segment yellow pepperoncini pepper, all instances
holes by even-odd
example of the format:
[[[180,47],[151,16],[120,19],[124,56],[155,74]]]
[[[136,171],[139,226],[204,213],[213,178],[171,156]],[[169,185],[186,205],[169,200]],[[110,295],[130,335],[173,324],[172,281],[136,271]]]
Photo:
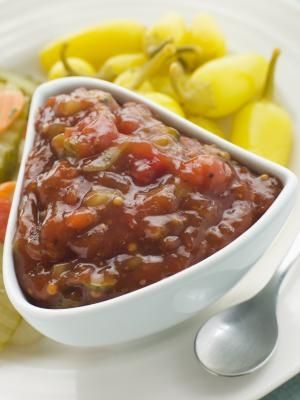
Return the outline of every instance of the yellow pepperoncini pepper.
[[[176,62],[171,65],[170,70],[170,76],[174,87],[181,99],[181,101],[187,113],[193,115],[199,115],[212,118],[216,118],[226,116],[236,111],[242,106],[259,94],[262,89],[265,79],[268,64],[266,59],[260,55],[251,53],[226,56],[206,63],[195,70],[190,76],[186,74],[180,63]]]
[[[176,101],[176,100],[169,96],[163,93],[155,91],[153,91],[149,92],[143,93],[143,96],[148,99],[169,110],[181,116],[182,117],[184,117],[184,113],[181,107]]]
[[[121,54],[110,57],[102,66],[98,73],[98,77],[101,79],[112,81],[117,78],[117,76],[126,71],[130,69],[138,67],[144,64],[148,60],[145,54],[141,52],[138,53],[126,54]]]
[[[253,152],[280,164],[287,165],[289,160],[292,144],[292,123],[291,118],[287,112],[280,106],[272,101],[272,94],[275,66],[280,53],[280,49],[275,49],[269,64],[269,68],[264,88],[261,99],[251,102],[241,109],[236,115],[233,122],[233,129],[231,138],[232,142]]]

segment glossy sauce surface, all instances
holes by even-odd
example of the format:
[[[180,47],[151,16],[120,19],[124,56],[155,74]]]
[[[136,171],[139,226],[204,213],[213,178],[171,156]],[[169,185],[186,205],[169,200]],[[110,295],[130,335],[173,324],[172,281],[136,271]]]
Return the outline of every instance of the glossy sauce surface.
[[[127,103],[121,106],[107,93],[95,90],[78,89],[72,93],[50,98],[40,111],[36,121],[37,136],[27,164],[22,198],[19,210],[19,222],[15,238],[15,258],[18,278],[26,295],[33,304],[51,308],[72,307],[101,301],[133,291],[168,277],[211,255],[228,244],[250,227],[270,206],[282,188],[277,178],[256,174],[230,158],[229,154],[212,145],[203,144],[164,124],[153,116],[149,109],[141,104]]]

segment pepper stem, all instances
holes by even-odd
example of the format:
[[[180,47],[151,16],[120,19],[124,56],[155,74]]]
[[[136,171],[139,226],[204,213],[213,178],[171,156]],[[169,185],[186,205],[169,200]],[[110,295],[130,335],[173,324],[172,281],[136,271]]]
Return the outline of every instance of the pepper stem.
[[[187,77],[183,67],[181,63],[177,61],[172,63],[169,70],[171,83],[175,91],[179,97],[182,102],[186,97],[185,88],[184,88]]]
[[[63,43],[61,49],[60,55],[61,61],[69,77],[70,76],[78,76],[81,74],[79,74],[74,70],[70,64],[66,54],[68,49],[69,45],[68,43]]]
[[[150,58],[157,54],[158,53],[168,44],[174,43],[172,39],[168,39],[157,45],[151,46],[146,52]]]
[[[280,49],[276,47],[273,51],[269,64],[269,65],[266,78],[265,83],[262,94],[263,99],[264,98],[271,98],[273,94],[274,78],[275,70],[277,62],[278,59],[281,53]]]
[[[177,49],[177,53],[181,53],[190,52],[195,53],[201,55],[202,51],[200,47],[196,45],[185,45],[183,46],[178,46]]]
[[[130,89],[136,89],[147,79],[159,71],[159,69],[163,67],[166,63],[168,61],[176,54],[176,45],[168,43],[157,53],[148,61],[143,65],[137,74],[136,78],[135,78],[130,87]]]

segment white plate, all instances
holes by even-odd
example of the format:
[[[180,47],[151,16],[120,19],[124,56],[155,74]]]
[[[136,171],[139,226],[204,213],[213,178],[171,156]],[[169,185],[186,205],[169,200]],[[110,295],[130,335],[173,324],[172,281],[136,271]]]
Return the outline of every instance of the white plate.
[[[248,377],[229,379],[218,378],[207,374],[196,361],[193,354],[193,339],[197,329],[202,320],[216,310],[247,297],[259,289],[269,277],[279,257],[283,255],[289,243],[299,229],[300,213],[300,201],[274,245],[238,286],[223,299],[200,316],[160,335],[127,346],[89,351],[82,351],[58,345],[45,339],[38,344],[25,348],[11,348],[0,354],[0,397],[4,400],[87,400],[91,399],[126,400],[182,400],[253,400],[261,397],[300,371],[300,297],[300,274],[296,270],[282,294],[279,308],[280,334],[279,348],[272,360],[264,369]],[[275,46],[281,47],[283,54],[278,70],[278,84],[281,97],[292,113],[295,121],[295,132],[294,155],[300,154],[300,125],[299,104],[300,83],[299,76],[300,54],[298,44],[300,36],[300,4],[293,0],[201,0],[88,0],[53,0],[45,2],[38,0],[0,0],[0,64],[13,67],[17,70],[30,72],[37,69],[36,50],[46,41],[63,33],[76,30],[80,27],[115,17],[132,17],[148,23],[167,10],[177,9],[189,19],[198,10],[205,9],[215,14],[225,31],[232,48],[258,50],[268,55]],[[300,158],[294,157],[290,167],[300,176]]]

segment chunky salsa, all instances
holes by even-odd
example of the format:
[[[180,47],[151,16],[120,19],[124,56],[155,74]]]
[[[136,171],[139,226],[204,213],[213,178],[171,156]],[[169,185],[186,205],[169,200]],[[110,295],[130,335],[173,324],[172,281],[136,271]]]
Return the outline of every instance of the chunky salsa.
[[[265,174],[258,175],[231,158],[229,154],[213,145],[208,145],[186,136],[158,120],[146,106],[132,102],[119,105],[110,94],[102,91],[80,88],[71,93],[51,97],[40,110],[36,122],[36,140],[27,163],[22,198],[19,209],[19,221],[15,239],[15,257],[18,279],[28,299],[35,305],[51,308],[73,307],[103,301],[138,289],[168,277],[211,255],[231,242],[251,226],[270,206],[282,188],[281,183],[275,178]]]

